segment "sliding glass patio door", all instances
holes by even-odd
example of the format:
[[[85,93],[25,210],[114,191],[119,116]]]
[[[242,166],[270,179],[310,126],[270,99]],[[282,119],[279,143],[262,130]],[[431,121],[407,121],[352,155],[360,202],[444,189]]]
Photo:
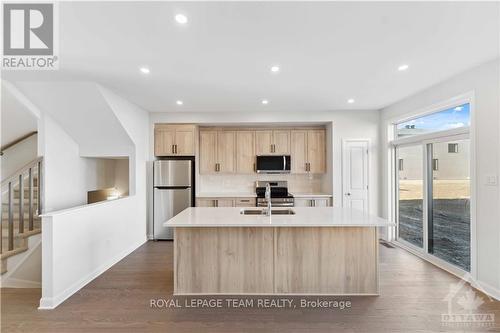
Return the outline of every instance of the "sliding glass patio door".
[[[465,271],[471,271],[470,254],[471,223],[470,204],[470,142],[466,136],[458,139],[443,138],[402,145],[396,145],[395,150],[396,154],[395,169],[397,173],[397,215],[398,225],[397,240],[422,252],[429,254]]]
[[[423,150],[422,145],[413,145],[409,146],[397,147],[398,197],[398,214],[399,220],[398,233],[398,237],[414,246],[423,248],[423,195],[424,191]]]
[[[428,252],[441,259],[466,271],[470,271],[470,172],[469,168],[470,164],[470,144],[468,139],[451,141],[435,142],[428,145],[430,164],[428,168],[430,182],[429,186],[428,219]]]

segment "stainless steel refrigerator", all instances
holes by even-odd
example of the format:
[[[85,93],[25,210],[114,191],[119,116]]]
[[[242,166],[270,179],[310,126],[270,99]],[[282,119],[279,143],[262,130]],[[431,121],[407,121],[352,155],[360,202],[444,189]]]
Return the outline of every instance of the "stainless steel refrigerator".
[[[193,159],[185,159],[181,160],[158,160],[154,162],[153,174],[154,182],[154,201],[153,199],[154,218],[153,231],[155,240],[169,240],[173,239],[173,229],[165,227],[162,224],[186,208],[193,206],[194,182],[193,163]]]

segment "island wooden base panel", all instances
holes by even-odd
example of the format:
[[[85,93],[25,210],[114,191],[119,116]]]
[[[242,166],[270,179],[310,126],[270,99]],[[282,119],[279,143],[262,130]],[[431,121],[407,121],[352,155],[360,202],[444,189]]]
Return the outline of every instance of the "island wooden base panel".
[[[301,228],[293,227],[259,228],[255,227],[227,228],[175,228],[174,257],[175,266],[174,279],[174,295],[210,295],[214,294],[239,295],[251,294],[312,295],[378,295],[378,260],[377,231],[376,227],[313,227]]]

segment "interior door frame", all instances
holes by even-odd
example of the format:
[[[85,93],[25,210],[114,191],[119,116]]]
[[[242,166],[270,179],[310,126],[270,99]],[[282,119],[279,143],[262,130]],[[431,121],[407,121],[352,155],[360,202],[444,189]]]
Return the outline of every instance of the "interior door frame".
[[[371,200],[370,195],[370,161],[371,153],[370,155],[371,143],[371,139],[367,138],[342,138],[341,167],[341,179],[342,187],[341,185],[342,194],[341,192],[342,200],[342,207],[345,207],[345,203],[346,201],[345,197],[346,189],[345,176],[344,178],[345,172],[345,167],[344,167],[346,147],[348,142],[366,142],[367,146],[367,162],[366,164],[367,168],[366,172],[367,176],[366,183],[367,181],[367,202],[366,207],[367,213],[370,213],[370,204]]]

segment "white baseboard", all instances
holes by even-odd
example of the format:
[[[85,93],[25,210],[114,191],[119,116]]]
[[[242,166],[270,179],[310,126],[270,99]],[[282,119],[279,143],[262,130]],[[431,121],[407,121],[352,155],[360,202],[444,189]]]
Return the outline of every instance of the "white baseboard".
[[[52,297],[42,297],[40,300],[40,305],[38,309],[43,310],[50,310],[55,308],[90,282],[97,277],[134,251],[148,241],[147,240],[146,237],[124,251],[123,251],[113,258],[108,262],[102,265],[75,283],[59,294]]]
[[[421,253],[402,243],[394,240],[391,244],[403,249],[416,256],[444,270],[462,280],[465,273],[459,269],[453,269],[450,265],[446,265],[446,263],[440,259],[430,256],[424,255]],[[467,275],[471,280],[465,279],[465,281],[470,282],[471,286],[477,289],[493,299],[500,300],[500,290],[488,284],[481,281],[469,274]]]
[[[488,296],[498,301],[500,301],[500,290],[481,281],[474,281],[471,283],[473,287],[483,292]]]

